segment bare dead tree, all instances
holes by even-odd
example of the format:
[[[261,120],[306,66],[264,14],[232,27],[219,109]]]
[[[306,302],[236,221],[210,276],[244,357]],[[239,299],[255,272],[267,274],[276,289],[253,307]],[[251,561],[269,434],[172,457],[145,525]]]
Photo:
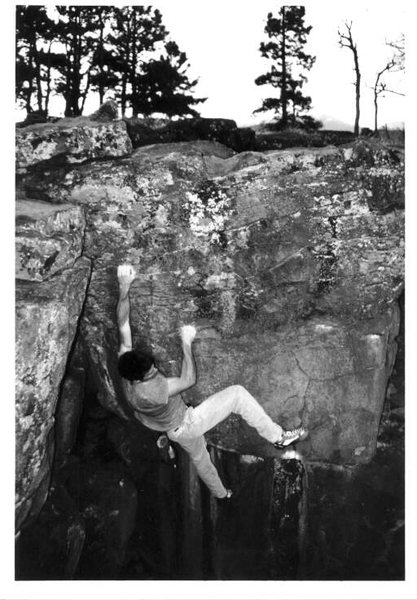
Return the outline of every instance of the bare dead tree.
[[[373,88],[374,92],[374,133],[377,133],[378,129],[378,97],[383,94],[386,93],[394,94],[404,96],[405,94],[388,88],[386,82],[381,79],[384,73],[391,72],[405,71],[405,37],[403,33],[396,41],[385,41],[386,45],[390,47],[393,51],[392,58],[388,61],[383,69],[377,73],[375,83]]]
[[[353,53],[355,76],[356,74],[355,85],[355,114],[354,135],[359,136],[360,101],[360,89],[361,75],[359,67],[359,61],[357,47],[352,36],[352,22],[344,22],[344,30],[338,29],[339,41],[340,47],[344,47],[350,49]]]
[[[394,59],[391,59],[385,66],[382,70],[377,73],[376,79],[374,85],[374,133],[378,133],[378,100],[379,96],[385,92],[391,92],[387,88],[387,84],[381,80],[383,74],[391,70],[395,67],[396,63]]]
[[[387,46],[391,47],[393,50],[393,60],[395,61],[396,69],[400,71],[405,70],[405,35],[400,33],[400,37],[394,41],[386,41]]]

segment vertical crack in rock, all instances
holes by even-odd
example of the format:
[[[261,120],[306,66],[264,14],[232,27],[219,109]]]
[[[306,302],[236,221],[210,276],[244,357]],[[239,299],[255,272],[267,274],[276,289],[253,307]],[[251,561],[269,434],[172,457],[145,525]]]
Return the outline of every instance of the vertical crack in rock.
[[[60,414],[63,398],[63,390],[64,390],[73,359],[75,350],[80,341],[81,332],[80,332],[85,310],[89,288],[93,272],[93,261],[90,260],[90,270],[86,285],[85,292],[77,322],[74,336],[68,355],[64,373],[59,386],[57,403],[56,408],[56,421],[64,418],[64,414]],[[61,466],[61,464],[57,463],[56,456],[57,444],[55,444],[55,449],[54,460],[55,466]],[[60,462],[65,462],[65,457],[59,456]],[[79,400],[82,408],[83,397],[77,399]],[[74,397],[73,403],[75,407],[76,400]],[[74,427],[78,428],[78,423],[76,423]],[[72,449],[68,447],[67,452],[68,452]],[[79,392],[84,393],[80,389]],[[75,409],[73,414],[76,414]],[[59,424],[57,423],[57,429]]]

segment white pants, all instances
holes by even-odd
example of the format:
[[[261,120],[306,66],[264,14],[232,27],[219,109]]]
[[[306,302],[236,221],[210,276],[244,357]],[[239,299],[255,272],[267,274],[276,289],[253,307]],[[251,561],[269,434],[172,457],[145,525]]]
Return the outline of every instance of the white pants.
[[[272,443],[280,439],[283,429],[271,419],[251,394],[243,387],[239,385],[233,385],[211,396],[196,407],[189,407],[181,425],[177,428],[168,432],[168,437],[179,444],[186,450],[194,464],[199,475],[215,497],[222,498],[226,495],[226,489],[221,481],[216,468],[211,461],[206,445],[204,434],[232,413],[237,413],[250,425],[255,428],[262,437]]]

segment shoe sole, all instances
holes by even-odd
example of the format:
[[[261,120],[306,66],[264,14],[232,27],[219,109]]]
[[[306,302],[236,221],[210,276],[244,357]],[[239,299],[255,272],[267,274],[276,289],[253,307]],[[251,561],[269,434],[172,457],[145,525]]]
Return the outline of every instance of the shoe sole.
[[[298,443],[296,442],[302,441],[306,439],[308,435],[308,432],[306,431],[298,437],[291,441],[286,444],[279,444],[275,443],[274,446],[278,449],[283,449],[287,448],[293,444]]]

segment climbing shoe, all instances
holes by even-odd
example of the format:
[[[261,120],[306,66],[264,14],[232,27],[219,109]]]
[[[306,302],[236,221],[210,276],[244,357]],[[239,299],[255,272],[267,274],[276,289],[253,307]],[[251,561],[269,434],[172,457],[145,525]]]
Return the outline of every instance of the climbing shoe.
[[[226,492],[226,496],[225,496],[221,498],[216,498],[217,501],[222,504],[225,503],[226,503],[232,498],[233,494],[232,490],[231,489],[227,489]]]
[[[274,443],[274,445],[277,449],[281,449],[285,448],[291,444],[295,443],[295,442],[304,440],[308,436],[308,431],[302,427],[292,430],[283,431],[281,439]]]

